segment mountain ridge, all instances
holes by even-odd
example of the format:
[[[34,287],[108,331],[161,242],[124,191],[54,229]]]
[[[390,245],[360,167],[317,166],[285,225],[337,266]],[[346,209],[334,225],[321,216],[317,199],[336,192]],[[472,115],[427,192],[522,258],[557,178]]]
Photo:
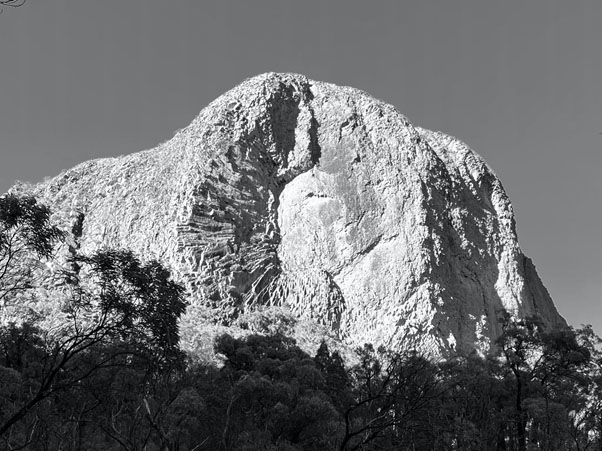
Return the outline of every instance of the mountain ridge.
[[[298,317],[320,323],[351,343],[373,342],[394,347],[409,346],[436,352],[487,350],[501,331],[497,316],[506,311],[518,317],[537,314],[550,326],[566,324],[557,312],[531,261],[520,251],[511,204],[498,178],[480,156],[454,137],[414,126],[398,110],[360,90],[310,80],[301,75],[268,73],[248,79],[209,104],[190,124],[157,148],[120,157],[87,161],[33,188],[35,195],[54,209],[58,222],[69,226],[81,212],[85,215],[82,250],[89,251],[103,246],[129,247],[144,257],[163,260],[188,287],[193,303],[216,323],[231,324],[244,312],[260,306],[286,306]]]

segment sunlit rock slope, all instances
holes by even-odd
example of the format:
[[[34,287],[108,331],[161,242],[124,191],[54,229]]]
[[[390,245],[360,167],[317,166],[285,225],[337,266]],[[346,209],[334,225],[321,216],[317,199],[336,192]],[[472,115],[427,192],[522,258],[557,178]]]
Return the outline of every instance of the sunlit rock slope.
[[[537,314],[549,325],[564,324],[530,261],[518,246],[512,207],[499,180],[479,155],[453,137],[414,126],[393,107],[355,89],[310,80],[301,75],[268,73],[249,79],[208,105],[190,125],[156,148],[121,157],[86,162],[35,188],[35,192],[56,211],[57,219],[67,226],[84,213],[82,250],[91,250],[100,246],[129,247],[145,258],[157,258],[169,265],[190,290],[195,312],[222,324],[231,324],[241,313],[262,305],[286,306],[299,317],[324,324],[348,342],[413,347],[436,352],[486,350],[500,332],[498,318],[504,310],[520,317]]]

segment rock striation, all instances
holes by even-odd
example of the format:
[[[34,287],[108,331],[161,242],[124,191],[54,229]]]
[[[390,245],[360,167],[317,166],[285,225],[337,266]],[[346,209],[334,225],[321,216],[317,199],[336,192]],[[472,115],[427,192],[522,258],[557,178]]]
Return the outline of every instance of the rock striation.
[[[529,259],[523,255],[518,244],[512,207],[499,180],[480,156],[452,136],[415,127],[393,107],[355,89],[310,80],[301,75],[268,73],[247,80],[208,105],[190,125],[155,149],[116,158],[88,161],[34,188],[35,194],[56,211],[57,220],[68,227],[83,213],[82,250],[87,251],[103,246],[129,247],[145,258],[156,258],[168,265],[190,290],[194,312],[221,324],[229,325],[240,315],[259,306],[287,307],[299,318],[320,322],[348,342],[414,347],[435,352],[486,350],[500,333],[499,317],[504,310],[518,317],[538,314],[548,326],[565,325]]]

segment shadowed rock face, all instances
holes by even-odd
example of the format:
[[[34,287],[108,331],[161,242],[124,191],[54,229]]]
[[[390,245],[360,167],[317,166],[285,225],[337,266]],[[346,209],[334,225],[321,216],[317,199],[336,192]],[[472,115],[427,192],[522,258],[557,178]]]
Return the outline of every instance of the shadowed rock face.
[[[128,247],[147,258],[159,258],[189,287],[194,303],[224,325],[255,305],[284,305],[300,316],[326,324],[351,343],[370,342],[392,346],[411,346],[430,351],[487,349],[501,330],[497,319],[504,310],[520,317],[537,314],[549,325],[564,325],[534,268],[518,247],[512,208],[499,180],[483,160],[463,143],[447,135],[415,127],[394,108],[356,89],[312,81],[300,75],[270,73],[251,78],[214,101],[186,128],[155,149],[117,158],[88,161],[35,188],[36,194],[55,209],[59,220],[68,226],[84,213],[82,250],[91,250],[101,246]]]

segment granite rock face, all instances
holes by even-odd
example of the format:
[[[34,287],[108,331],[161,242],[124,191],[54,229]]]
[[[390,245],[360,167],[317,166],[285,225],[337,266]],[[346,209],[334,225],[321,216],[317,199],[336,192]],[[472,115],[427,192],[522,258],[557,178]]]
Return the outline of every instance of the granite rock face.
[[[102,246],[129,247],[144,258],[156,258],[166,263],[189,288],[193,305],[221,324],[229,324],[243,312],[259,306],[285,306],[299,317],[323,323],[348,342],[408,346],[438,352],[475,349],[486,350],[501,331],[498,318],[505,310],[518,317],[537,314],[549,325],[565,325],[531,263],[518,246],[512,207],[499,180],[479,155],[453,137],[416,127],[396,109],[356,89],[313,81],[301,75],[268,73],[249,79],[208,105],[192,123],[158,148],[117,158],[88,161],[34,188],[35,193],[55,210],[57,219],[67,227],[84,214],[82,248],[85,252]]]

